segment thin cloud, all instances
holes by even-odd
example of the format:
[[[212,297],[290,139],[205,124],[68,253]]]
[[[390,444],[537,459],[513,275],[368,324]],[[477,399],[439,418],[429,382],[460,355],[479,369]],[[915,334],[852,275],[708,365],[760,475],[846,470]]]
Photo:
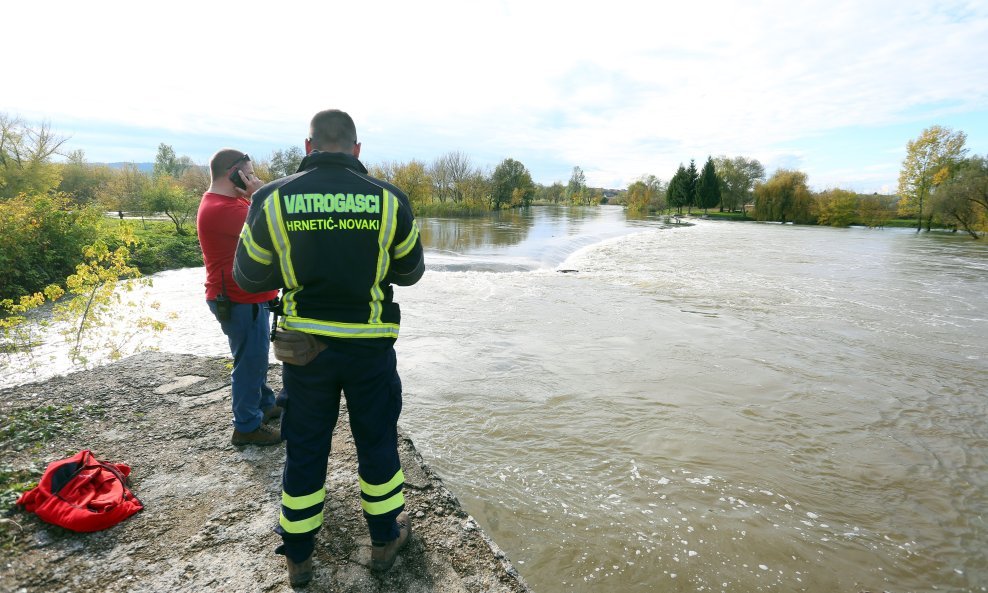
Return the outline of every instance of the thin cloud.
[[[980,113],[981,129],[966,129],[974,152],[984,152],[988,109],[988,6],[975,2],[703,2],[671,7],[628,0],[562,2],[509,0],[474,5],[443,0],[420,3],[379,2],[369,7],[308,2],[277,10],[267,3],[244,1],[234,6],[175,1],[165,10],[141,3],[107,2],[98,11],[77,3],[7,6],[8,47],[31,48],[24,59],[11,61],[0,112],[50,121],[55,128],[85,122],[146,136],[150,161],[159,141],[187,138],[190,147],[217,143],[283,147],[300,143],[311,113],[333,105],[353,113],[367,153],[384,160],[431,160],[456,149],[489,167],[509,156],[527,164],[538,182],[567,181],[558,174],[581,165],[590,184],[621,188],[645,173],[668,179],[680,163],[723,154],[756,157],[769,166],[784,154],[799,155],[813,184],[845,183],[861,192],[895,183],[888,153],[812,170],[823,160],[819,138],[839,131],[850,142],[908,124],[915,129],[891,140],[901,145],[941,118]],[[197,148],[194,159],[207,159],[211,149]],[[133,146],[131,139],[105,145]]]

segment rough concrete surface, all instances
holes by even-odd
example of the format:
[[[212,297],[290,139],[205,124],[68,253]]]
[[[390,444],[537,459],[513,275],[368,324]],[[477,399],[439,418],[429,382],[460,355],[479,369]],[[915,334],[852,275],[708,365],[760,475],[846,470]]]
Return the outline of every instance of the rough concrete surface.
[[[283,558],[273,553],[280,539],[273,531],[279,511],[284,447],[231,446],[229,360],[147,352],[104,367],[0,391],[0,412],[7,418],[15,410],[50,404],[105,410],[103,417],[87,420],[76,434],[58,437],[38,453],[3,451],[4,464],[16,468],[59,459],[88,448],[100,459],[131,465],[130,486],[146,508],[109,530],[84,535],[47,524],[20,509],[10,518],[19,526],[19,540],[0,565],[0,591],[23,592],[291,591]],[[328,469],[325,523],[318,536],[314,560],[315,578],[305,591],[364,592],[524,592],[530,589],[499,548],[463,509],[416,451],[411,440],[401,435],[401,456],[406,478],[406,506],[412,518],[413,537],[393,568],[382,577],[369,572],[370,543],[359,506],[355,451],[345,416],[340,416]],[[280,367],[271,366],[268,384],[280,390]]]

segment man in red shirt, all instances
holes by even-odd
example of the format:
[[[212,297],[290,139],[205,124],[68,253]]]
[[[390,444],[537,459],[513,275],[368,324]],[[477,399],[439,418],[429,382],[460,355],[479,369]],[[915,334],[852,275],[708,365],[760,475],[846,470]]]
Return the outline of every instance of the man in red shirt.
[[[248,212],[251,195],[264,184],[254,173],[252,162],[247,154],[233,149],[221,149],[210,160],[211,184],[203,196],[197,213],[197,229],[207,275],[205,285],[207,303],[228,339],[234,361],[231,375],[232,389],[233,433],[231,441],[234,445],[274,445],[281,442],[280,430],[267,425],[266,421],[280,418],[282,410],[276,405],[273,391],[266,383],[268,365],[270,324],[268,302],[277,297],[278,290],[258,293],[249,293],[241,289],[234,280],[232,270],[238,240]]]

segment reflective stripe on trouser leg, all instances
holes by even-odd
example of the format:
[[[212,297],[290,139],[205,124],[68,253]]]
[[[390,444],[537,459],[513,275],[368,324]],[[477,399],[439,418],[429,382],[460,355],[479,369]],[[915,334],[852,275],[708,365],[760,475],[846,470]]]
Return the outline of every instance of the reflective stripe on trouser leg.
[[[357,452],[363,512],[372,540],[376,542],[388,542],[398,537],[398,527],[394,519],[404,508],[405,499],[403,493],[404,478],[398,452],[397,423],[402,407],[401,382],[397,372],[396,355],[392,347],[378,355],[361,357],[358,364],[351,365],[344,387],[350,424]]]
[[[325,489],[321,488],[317,491],[305,496],[292,496],[284,492],[282,494],[282,506],[279,525],[284,532],[298,535],[313,532],[321,527],[323,520],[323,508],[326,494]]]
[[[282,434],[286,441],[286,457],[282,483],[282,506],[276,531],[281,535],[284,545],[279,549],[295,562],[301,562],[310,556],[314,547],[314,539],[323,522],[327,460],[330,453],[332,437],[339,413],[340,385],[336,371],[339,365],[329,364],[331,355],[321,356],[305,367],[283,365],[283,378],[287,399],[281,427]]]
[[[403,471],[399,469],[392,479],[384,484],[370,484],[360,477],[361,499],[361,505],[366,519],[370,525],[377,519],[391,518],[390,524],[386,522],[384,526],[389,527],[393,520],[404,508],[405,501],[403,493],[404,479]],[[372,533],[372,539],[376,541],[388,541],[395,538],[377,539]],[[386,534],[391,535],[392,529],[387,529]],[[378,536],[384,537],[383,533]]]

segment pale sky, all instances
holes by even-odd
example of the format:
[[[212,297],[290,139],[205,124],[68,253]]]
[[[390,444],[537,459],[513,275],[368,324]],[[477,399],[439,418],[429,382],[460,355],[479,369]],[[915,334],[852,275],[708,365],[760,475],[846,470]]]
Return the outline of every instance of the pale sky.
[[[696,2],[502,0],[480,3],[458,1],[380,2],[31,2],[12,0],[3,7],[5,57],[0,112],[33,123],[44,121],[68,139],[66,150],[83,149],[89,162],[153,161],[160,142],[204,165],[218,148],[235,147],[263,160],[275,150],[302,145],[311,115],[324,108],[341,108],[355,117],[365,164],[417,159],[428,164],[445,153],[459,151],[488,172],[506,157],[522,162],[538,183],[564,182],[579,165],[591,186],[621,188],[648,173],[668,181],[680,163],[721,155],[758,158],[770,173],[781,166],[806,171],[812,189],[839,187],[867,193],[894,191],[907,142],[935,123],[967,133],[970,153],[988,155],[988,2],[904,0]]]

